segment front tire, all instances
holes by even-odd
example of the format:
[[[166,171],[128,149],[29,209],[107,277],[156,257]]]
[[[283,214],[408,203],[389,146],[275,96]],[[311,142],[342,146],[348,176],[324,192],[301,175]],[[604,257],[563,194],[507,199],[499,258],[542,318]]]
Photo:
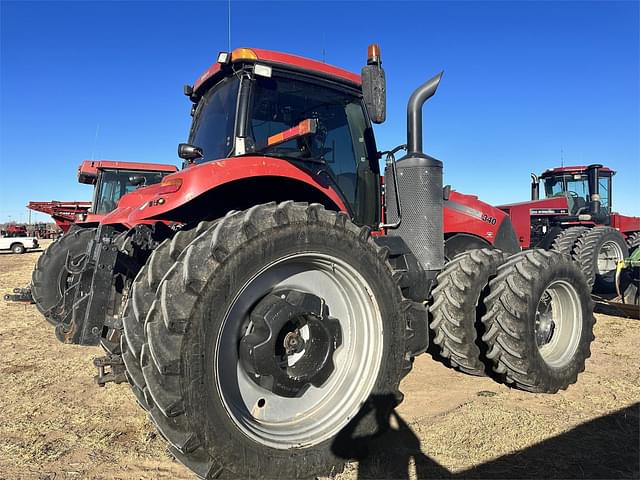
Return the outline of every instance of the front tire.
[[[331,474],[341,470],[344,460],[336,455],[332,447],[337,435],[371,397],[394,394],[400,400],[399,381],[411,368],[411,322],[407,313],[419,305],[403,299],[387,259],[388,251],[372,242],[368,228],[355,227],[344,214],[326,211],[319,205],[286,203],[256,206],[244,212],[232,212],[189,245],[159,285],[157,299],[160,307],[150,312],[145,325],[145,341],[141,354],[142,371],[152,402],[150,411],[153,421],[170,444],[175,457],[202,477],[213,478],[226,472],[235,478],[304,478]],[[371,434],[377,429],[375,412],[359,416],[358,434]],[[305,347],[282,354],[282,347]],[[279,353],[274,361],[265,352]],[[282,318],[290,319],[280,328]]]
[[[590,293],[583,274],[568,256],[555,252],[535,249],[516,254],[500,267],[497,275],[489,284],[489,295],[485,298],[486,313],[482,318],[486,331],[482,338],[488,348],[487,357],[493,364],[494,371],[503,376],[507,383],[524,390],[535,392],[554,393],[576,382],[579,373],[584,371],[586,359],[590,356],[590,344],[594,338],[593,329],[595,321]]]
[[[39,257],[32,275],[32,296],[38,310],[44,315],[48,322],[55,326],[59,324],[51,313],[51,309],[60,303],[67,285],[70,275],[65,266],[68,257],[72,264],[78,264],[85,255],[88,243],[95,237],[96,230],[92,228],[75,228],[50,245]]]

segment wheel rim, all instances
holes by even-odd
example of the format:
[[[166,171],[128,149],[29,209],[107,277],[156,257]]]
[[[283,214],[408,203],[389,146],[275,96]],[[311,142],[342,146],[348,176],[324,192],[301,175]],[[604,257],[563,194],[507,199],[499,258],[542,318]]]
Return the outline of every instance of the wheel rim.
[[[229,416],[242,432],[260,443],[279,449],[312,446],[330,438],[339,432],[358,411],[373,389],[380,367],[383,350],[383,327],[379,305],[369,284],[355,269],[343,260],[318,253],[310,253],[290,256],[273,262],[251,278],[238,293],[225,316],[217,344],[214,366],[216,374],[216,386]],[[319,387],[311,386],[295,399],[277,395],[257,385],[240,365],[237,347],[241,338],[247,333],[249,313],[255,304],[268,293],[293,289],[315,295],[324,299],[332,317],[339,321],[343,339],[333,355],[334,368],[329,378]]]
[[[575,288],[565,280],[555,280],[547,287],[537,305],[535,324],[536,345],[542,357],[547,364],[553,367],[562,367],[570,363],[574,356],[578,347],[582,332],[582,317],[581,300]]]
[[[612,240],[604,242],[598,253],[597,264],[597,274],[608,277],[614,275],[618,261],[623,260],[624,256],[622,249],[618,243]]]

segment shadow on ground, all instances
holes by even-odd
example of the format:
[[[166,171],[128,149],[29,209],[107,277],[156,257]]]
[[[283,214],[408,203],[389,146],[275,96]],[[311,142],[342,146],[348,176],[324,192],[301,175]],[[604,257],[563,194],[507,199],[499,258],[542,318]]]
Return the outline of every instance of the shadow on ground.
[[[422,452],[419,438],[395,410],[396,401],[393,395],[372,398],[358,416],[337,436],[332,448],[336,455],[358,461],[357,479],[400,479],[481,478],[510,479],[549,478],[588,478],[592,479],[635,478],[640,477],[640,403],[585,423],[567,432],[534,445],[524,450],[507,455],[458,473],[453,473],[430,458]],[[358,433],[364,424],[374,421],[376,425],[375,434],[362,435]]]

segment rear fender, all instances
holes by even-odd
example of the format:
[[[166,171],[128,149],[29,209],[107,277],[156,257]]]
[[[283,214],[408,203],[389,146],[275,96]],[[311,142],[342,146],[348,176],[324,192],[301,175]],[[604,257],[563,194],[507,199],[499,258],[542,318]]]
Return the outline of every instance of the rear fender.
[[[143,200],[135,205],[125,195],[119,206],[117,216],[110,214],[103,222],[116,220],[127,226],[158,221],[186,223],[207,218],[216,218],[233,209],[242,209],[258,203],[287,200],[315,202],[321,203],[330,209],[348,212],[346,205],[325,174],[318,175],[298,167],[287,161],[275,158],[259,157],[240,157],[196,165],[175,174],[165,177],[165,181],[182,181],[176,192],[164,192],[161,184],[150,190]]]

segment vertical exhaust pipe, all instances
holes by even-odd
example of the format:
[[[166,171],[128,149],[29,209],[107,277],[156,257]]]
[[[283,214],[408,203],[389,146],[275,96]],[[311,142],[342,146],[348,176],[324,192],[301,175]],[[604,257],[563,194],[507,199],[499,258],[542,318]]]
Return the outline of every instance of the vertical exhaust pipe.
[[[399,194],[403,215],[402,222],[396,230],[390,230],[388,234],[402,237],[424,269],[428,280],[433,279],[444,266],[443,201],[443,165],[441,161],[427,155],[423,151],[422,118],[422,108],[425,102],[435,94],[443,73],[441,72],[415,90],[408,101],[407,110],[407,155],[397,161],[397,175]],[[388,168],[385,176],[393,175]],[[389,208],[388,213],[393,209]]]
[[[425,102],[435,94],[443,74],[443,72],[440,72],[415,90],[409,99],[407,109],[407,142],[408,154],[411,155],[412,153],[423,154],[422,129],[422,108]]]
[[[531,199],[532,201],[539,200],[539,178],[536,174],[532,173],[531,174],[531,180],[532,178],[531,187]]]
[[[587,174],[589,189],[589,211],[592,216],[596,216],[600,214],[600,210],[601,202],[600,204],[599,185],[599,170],[603,166],[600,164],[592,164],[587,167]]]

